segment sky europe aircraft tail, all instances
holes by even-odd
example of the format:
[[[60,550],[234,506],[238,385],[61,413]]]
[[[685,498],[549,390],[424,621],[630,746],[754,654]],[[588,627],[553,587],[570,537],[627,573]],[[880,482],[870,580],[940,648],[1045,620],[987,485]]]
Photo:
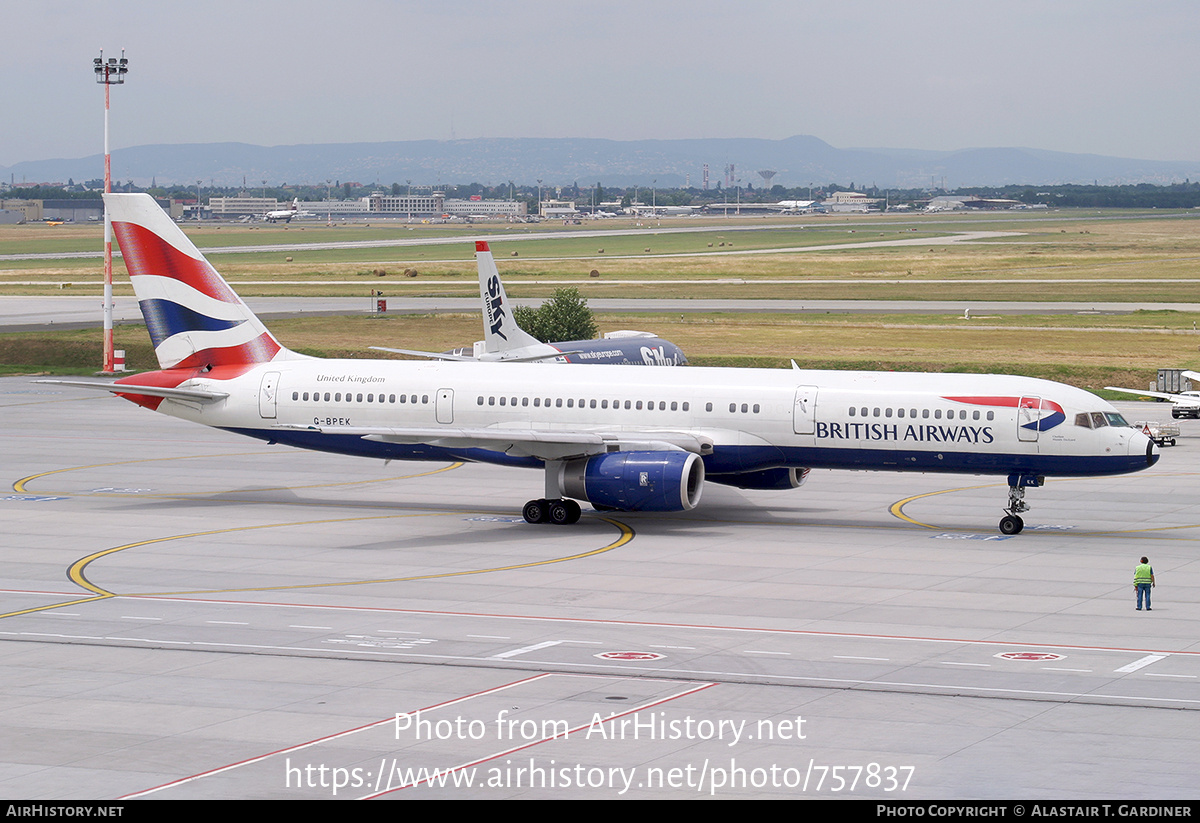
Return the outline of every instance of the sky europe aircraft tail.
[[[479,270],[480,290],[484,308],[484,354],[496,354],[529,346],[537,347],[542,345],[537,339],[520,328],[512,317],[511,307],[492,254],[486,241],[476,241],[476,254]]]
[[[472,348],[458,348],[442,353],[378,346],[372,349],[448,361],[479,361],[513,363],[536,363],[670,366],[687,364],[687,357],[677,345],[650,332],[626,330],[609,332],[599,339],[569,340],[542,343],[519,326],[512,314],[512,308],[487,241],[476,241],[476,253],[485,340],[476,341]]]
[[[481,294],[484,310],[484,339],[481,346],[477,342],[474,354],[481,359],[553,361],[571,363],[658,365],[687,365],[687,358],[678,346],[649,332],[621,331],[607,333],[601,339],[560,341],[549,344],[542,343],[519,327],[512,315],[510,303],[492,253],[486,241],[476,241],[476,253]]]

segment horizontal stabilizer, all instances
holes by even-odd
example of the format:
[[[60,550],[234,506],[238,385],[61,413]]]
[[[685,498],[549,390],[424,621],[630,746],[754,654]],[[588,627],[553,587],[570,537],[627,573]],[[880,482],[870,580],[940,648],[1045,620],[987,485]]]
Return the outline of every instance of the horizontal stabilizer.
[[[211,402],[227,398],[229,393],[197,389],[186,389],[134,384],[90,381],[52,380],[39,380],[33,382],[48,384],[53,384],[107,391],[117,394],[127,394],[207,402]]]

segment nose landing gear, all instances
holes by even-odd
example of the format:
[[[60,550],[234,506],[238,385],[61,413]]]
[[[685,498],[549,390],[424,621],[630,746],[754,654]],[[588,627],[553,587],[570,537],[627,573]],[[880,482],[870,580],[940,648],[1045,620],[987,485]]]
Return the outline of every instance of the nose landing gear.
[[[1029,507],[1024,498],[1026,487],[1041,487],[1045,481],[1044,475],[1014,474],[1008,476],[1009,490],[1008,507],[1004,510],[1006,514],[999,523],[999,529],[1002,534],[1009,535],[1019,534],[1024,529],[1024,523],[1019,513],[1029,511]]]

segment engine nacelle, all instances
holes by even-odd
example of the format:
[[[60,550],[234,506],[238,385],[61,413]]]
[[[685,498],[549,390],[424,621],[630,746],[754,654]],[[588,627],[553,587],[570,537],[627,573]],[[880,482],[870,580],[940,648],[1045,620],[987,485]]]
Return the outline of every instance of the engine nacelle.
[[[712,482],[752,490],[784,490],[798,488],[805,482],[810,471],[808,468],[773,468],[758,471],[734,474],[709,475],[708,480]]]
[[[559,489],[564,496],[587,501],[601,508],[626,511],[680,511],[693,509],[700,500],[705,475],[703,460],[694,453],[678,451],[655,451],[651,452],[615,452],[565,462],[559,474]]]

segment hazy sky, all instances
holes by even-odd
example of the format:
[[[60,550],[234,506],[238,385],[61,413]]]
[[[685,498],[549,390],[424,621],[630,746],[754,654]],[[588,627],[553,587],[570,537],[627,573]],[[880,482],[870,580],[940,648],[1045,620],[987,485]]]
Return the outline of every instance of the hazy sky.
[[[91,60],[127,49],[131,69],[126,85],[113,90],[112,148],[157,143],[236,141],[263,145],[484,137],[602,137],[614,139],[815,135],[838,147],[962,148],[984,146],[1020,146],[1160,160],[1199,160],[1200,3],[1190,0],[1119,1],[1115,0],[648,0],[459,0],[450,3],[409,0],[195,0],[191,3],[0,0],[6,40],[0,59],[6,81],[0,91],[0,166],[27,160],[85,156],[103,151],[103,88],[95,83]]]

